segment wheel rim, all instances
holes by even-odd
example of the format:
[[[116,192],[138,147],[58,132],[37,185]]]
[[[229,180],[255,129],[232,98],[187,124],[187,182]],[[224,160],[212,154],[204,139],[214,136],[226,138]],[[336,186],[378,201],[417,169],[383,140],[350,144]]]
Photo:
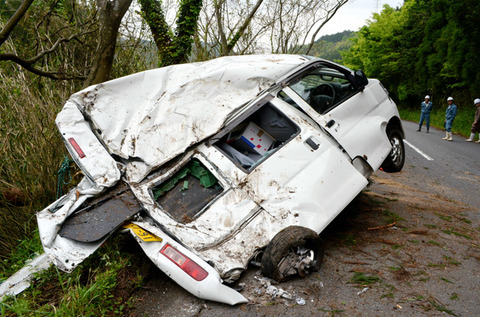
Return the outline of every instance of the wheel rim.
[[[303,277],[307,275],[311,267],[315,266],[315,254],[313,250],[305,248],[301,246],[299,247],[291,248],[278,264],[278,268],[283,277],[288,277],[296,275]]]
[[[392,159],[392,161],[395,165],[399,165],[401,162],[403,153],[403,149],[401,145],[400,141],[397,137],[393,137],[390,141],[392,146],[392,149],[390,154]]]

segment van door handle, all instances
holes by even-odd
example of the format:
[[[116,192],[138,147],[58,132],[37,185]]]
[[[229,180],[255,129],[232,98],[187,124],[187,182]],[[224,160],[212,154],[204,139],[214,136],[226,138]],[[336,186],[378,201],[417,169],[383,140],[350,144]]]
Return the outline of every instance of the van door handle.
[[[319,144],[310,137],[311,138],[309,138],[304,142],[311,147],[313,151],[317,150],[319,148]]]
[[[328,128],[332,127],[335,123],[335,120],[332,119],[326,123],[326,127]]]

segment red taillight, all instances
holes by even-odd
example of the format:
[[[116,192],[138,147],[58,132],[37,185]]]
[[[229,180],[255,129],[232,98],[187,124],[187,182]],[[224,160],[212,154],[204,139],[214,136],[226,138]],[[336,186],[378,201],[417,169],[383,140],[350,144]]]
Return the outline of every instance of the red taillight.
[[[160,252],[182,269],[185,272],[193,278],[198,281],[202,281],[208,276],[208,272],[206,272],[203,268],[186,256],[184,255],[169,244],[166,244],[161,250]]]
[[[80,158],[84,158],[85,156],[84,152],[82,150],[73,137],[68,139],[69,142],[75,150]]]

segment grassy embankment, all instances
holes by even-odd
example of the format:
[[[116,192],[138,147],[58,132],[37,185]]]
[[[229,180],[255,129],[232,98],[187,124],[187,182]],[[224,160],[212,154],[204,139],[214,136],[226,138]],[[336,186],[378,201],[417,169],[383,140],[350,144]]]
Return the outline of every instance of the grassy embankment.
[[[71,91],[78,88],[74,85],[68,85],[58,82],[46,84],[43,80],[32,79],[21,73],[16,76],[8,76],[0,71],[2,86],[0,90],[0,220],[0,259],[8,259],[11,251],[23,240],[32,238],[36,228],[34,215],[36,210],[41,209],[55,198],[56,173],[66,151],[55,127],[54,118]]]
[[[14,297],[9,297],[0,303],[0,316],[6,316],[121,316],[128,315],[129,308],[133,306],[135,298],[131,295],[143,284],[143,275],[140,271],[148,272],[151,263],[138,256],[138,246],[127,234],[110,238],[110,243],[104,245],[69,274],[61,272],[52,265],[47,271],[39,273],[31,282],[31,286],[22,293]],[[18,252],[33,250],[20,246],[20,250],[14,253],[29,257],[28,253],[22,254]],[[31,244],[37,244],[34,240]]]

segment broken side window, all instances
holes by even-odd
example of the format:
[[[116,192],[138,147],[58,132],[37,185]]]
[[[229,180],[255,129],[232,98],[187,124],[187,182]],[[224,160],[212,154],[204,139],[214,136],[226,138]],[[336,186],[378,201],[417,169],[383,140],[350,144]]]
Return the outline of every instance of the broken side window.
[[[251,170],[267,157],[277,150],[295,136],[299,133],[299,129],[289,118],[274,107],[269,102],[264,105],[241,122],[230,127],[225,128],[229,131],[222,131],[223,136],[213,144],[238,166],[247,171]]]
[[[181,169],[168,179],[152,188],[152,194],[154,199],[161,207],[166,212],[175,220],[182,223],[188,223],[195,219],[207,205],[223,191],[216,177],[197,159],[190,159]]]

